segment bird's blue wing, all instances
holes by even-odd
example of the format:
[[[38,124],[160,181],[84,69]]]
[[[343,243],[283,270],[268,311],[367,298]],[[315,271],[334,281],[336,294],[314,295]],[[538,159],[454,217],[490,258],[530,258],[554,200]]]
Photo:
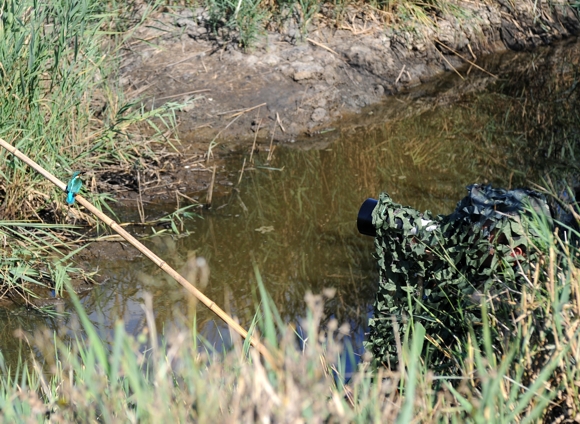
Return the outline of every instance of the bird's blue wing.
[[[69,205],[72,205],[74,203],[75,199],[75,193],[74,193],[71,191],[70,190],[67,194],[67,198],[66,200]]]
[[[68,191],[73,193],[75,194],[79,192],[82,185],[82,182],[79,177],[76,177],[72,179],[68,186]]]
[[[82,181],[79,177],[80,172],[75,170],[72,177],[66,187],[67,197],[66,202],[71,205],[75,202],[75,195],[79,192],[82,185]]]

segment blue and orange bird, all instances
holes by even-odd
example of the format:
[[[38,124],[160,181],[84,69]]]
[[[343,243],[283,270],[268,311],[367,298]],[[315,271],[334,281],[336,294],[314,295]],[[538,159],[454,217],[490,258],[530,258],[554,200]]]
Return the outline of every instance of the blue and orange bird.
[[[75,196],[80,190],[82,186],[82,182],[79,176],[81,172],[75,171],[72,176],[66,187],[67,196],[66,200],[69,205],[74,204],[75,200]]]

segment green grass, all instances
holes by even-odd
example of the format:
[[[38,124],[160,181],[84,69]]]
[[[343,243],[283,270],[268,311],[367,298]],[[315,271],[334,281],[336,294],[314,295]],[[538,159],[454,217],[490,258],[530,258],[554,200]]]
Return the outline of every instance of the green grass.
[[[561,242],[545,226],[540,233],[545,235],[539,246],[545,256],[539,265],[537,279],[524,288],[517,321],[517,330],[505,344],[502,354],[496,348],[491,322],[485,323],[481,351],[471,337],[462,341],[466,356],[458,357],[462,365],[457,375],[441,375],[428,368],[424,353],[428,340],[420,324],[401,341],[401,365],[398,370],[374,369],[364,362],[350,379],[345,377],[344,360],[349,353],[348,344],[343,343],[343,331],[334,319],[322,326],[324,316],[322,296],[306,294],[308,310],[303,326],[304,336],[300,339],[294,329],[281,323],[275,306],[263,289],[260,274],[256,268],[256,283],[260,288],[262,302],[254,320],[273,351],[278,351],[284,359],[281,367],[275,370],[262,362],[257,353],[236,339],[228,352],[215,352],[185,321],[183,329],[162,335],[156,327],[150,299],[146,297],[147,325],[140,335],[128,335],[120,321],[110,339],[101,338],[83,310],[76,296],[71,292],[85,337],[76,336],[66,341],[53,334],[40,331],[28,339],[42,357],[21,363],[19,369],[4,370],[0,385],[0,408],[6,420],[41,421],[49,417],[53,421],[154,422],[170,419],[182,422],[264,421],[397,422],[490,422],[533,422],[541,418],[549,421],[564,413],[574,416],[580,412],[578,356],[580,345],[580,274],[574,250],[565,245],[555,248]],[[538,220],[531,225],[546,225]],[[483,302],[483,316],[488,305]]]
[[[140,103],[131,103],[124,100],[115,72],[118,62],[117,55],[120,44],[128,34],[118,32],[116,26],[121,20],[118,11],[109,10],[106,3],[90,0],[64,0],[56,2],[8,1],[2,4],[0,24],[0,76],[3,82],[0,86],[0,137],[11,143],[62,180],[67,181],[73,170],[89,171],[109,165],[121,165],[131,167],[140,161],[151,160],[155,155],[152,143],[162,141],[162,134],[173,125],[172,105],[152,110],[145,110]],[[4,218],[37,218],[42,214],[54,222],[66,221],[66,210],[63,193],[6,152],[0,152],[2,163],[0,167],[0,199]],[[99,203],[99,198],[88,194]]]
[[[157,147],[168,144],[167,136],[175,126],[173,103],[149,111],[139,101],[127,102],[118,84],[119,48],[139,22],[133,23],[128,29],[121,5],[93,0],[63,0],[54,2],[20,1],[7,0],[0,5],[0,136],[63,181],[67,181],[75,170],[84,170],[85,186],[81,192],[100,208],[108,208],[109,195],[93,193],[90,182],[93,172],[110,166],[129,169],[155,161]],[[61,260],[69,247],[66,243],[70,237],[79,237],[68,230],[56,235],[57,226],[39,228],[30,223],[12,223],[4,221],[0,225],[4,243],[11,247],[0,252],[0,268],[2,272],[2,288],[0,298],[11,292],[24,300],[34,296],[33,287],[45,286],[61,290],[62,280],[72,268]],[[3,219],[11,219],[62,224],[81,222],[95,223],[94,219],[73,206],[69,208],[65,202],[66,194],[3,149],[0,153],[0,213]],[[152,8],[148,6],[143,14],[144,19]]]
[[[223,29],[222,34],[228,37],[232,32],[236,32],[236,37],[240,45],[244,47],[249,47],[253,45],[264,30],[263,30],[266,20],[270,15],[266,8],[262,7],[261,0],[247,0],[243,1],[235,0],[207,0],[206,5],[210,14],[210,25],[215,33]]]
[[[456,375],[442,375],[430,370],[422,349],[429,344],[419,324],[402,341],[400,370],[374,369],[366,362],[350,380],[345,377],[344,364],[349,351],[336,320],[321,328],[323,313],[321,296],[307,295],[309,309],[304,340],[277,319],[276,308],[262,289],[262,305],[254,320],[273,348],[281,353],[285,361],[280,369],[270,369],[238,339],[229,353],[214,352],[185,321],[183,330],[160,335],[149,304],[147,329],[134,338],[119,321],[111,340],[100,337],[71,291],[83,329],[68,339],[42,331],[27,339],[42,360],[29,358],[26,350],[17,369],[9,369],[0,357],[0,410],[5,421],[44,421],[158,422],[166,418],[182,422],[249,421],[409,422],[410,418],[427,422],[527,422],[542,418],[550,422],[562,411],[574,418],[580,411],[578,356],[580,349],[580,274],[576,250],[560,240],[539,220],[537,247],[542,255],[535,276],[523,289],[514,334],[496,351],[492,331],[485,331],[481,351],[471,337],[462,341],[462,354],[456,358],[462,370]],[[64,180],[76,169],[90,170],[113,164],[132,165],[153,158],[156,150],[144,141],[141,123],[148,125],[155,141],[172,123],[171,109],[150,111],[123,101],[113,72],[118,43],[125,36],[116,6],[92,1],[35,2],[22,0],[3,2],[0,20],[0,75],[4,84],[0,85],[0,135]],[[74,232],[69,226],[4,221],[0,223],[0,274],[3,284],[14,285],[23,299],[34,296],[36,288],[63,290],[72,271],[60,248]],[[5,152],[0,154],[0,198],[3,218],[42,218],[59,223],[70,220],[63,194]],[[250,10],[225,9],[225,19],[239,31],[246,24],[248,33],[240,38],[243,45],[251,45],[263,21],[256,18],[270,9],[295,8],[303,23],[309,23],[304,5],[281,3],[247,3]],[[394,1],[373,4],[388,11],[402,6],[428,15],[443,3]],[[416,166],[429,164],[431,146],[409,143],[409,156]],[[570,138],[566,137],[557,144],[547,146],[548,155],[570,156]],[[298,191],[292,194],[297,208],[308,208],[308,198]],[[106,109],[96,108],[96,99],[105,99]]]
[[[66,243],[67,238],[80,236],[74,231],[78,228],[60,224],[44,224],[31,222],[13,221],[0,221],[0,239],[11,243],[4,248],[0,258],[0,274],[3,296],[9,295],[15,303],[19,303],[37,308],[35,300],[43,296],[48,297],[47,291],[54,290],[56,295],[61,295],[67,282],[70,282],[70,275],[82,276],[88,278],[81,269],[72,267],[61,249],[71,247]]]

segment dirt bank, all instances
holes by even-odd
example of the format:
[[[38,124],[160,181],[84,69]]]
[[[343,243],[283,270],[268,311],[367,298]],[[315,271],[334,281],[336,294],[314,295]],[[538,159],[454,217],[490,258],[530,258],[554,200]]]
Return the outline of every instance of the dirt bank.
[[[578,34],[580,27],[577,12],[564,1],[547,2],[495,0],[487,2],[459,1],[456,14],[433,11],[429,22],[410,21],[386,27],[384,13],[369,7],[347,8],[340,24],[329,18],[332,12],[324,9],[314,18],[307,35],[301,35],[297,22],[291,19],[281,24],[278,31],[265,33],[248,53],[210,30],[209,15],[205,9],[166,10],[155,16],[151,24],[140,30],[136,37],[148,43],[135,42],[130,46],[121,67],[122,83],[131,96],[142,96],[156,105],[170,101],[193,101],[179,114],[181,134],[199,140],[210,140],[216,137],[250,139],[259,131],[259,137],[268,139],[274,130],[274,141],[292,142],[302,135],[322,131],[365,107],[385,100],[387,96],[420,84],[443,72],[481,72],[476,64],[482,56],[498,51],[528,49]],[[202,154],[207,145],[197,151]]]

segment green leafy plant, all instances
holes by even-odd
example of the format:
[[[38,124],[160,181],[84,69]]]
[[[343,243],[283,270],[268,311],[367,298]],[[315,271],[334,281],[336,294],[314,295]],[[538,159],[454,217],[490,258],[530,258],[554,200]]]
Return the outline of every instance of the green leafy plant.
[[[115,77],[117,42],[109,33],[117,17],[116,12],[107,11],[107,5],[93,0],[68,0],[60,2],[11,1],[2,2],[0,13],[0,35],[3,41],[0,47],[0,76],[3,82],[0,86],[2,105],[0,109],[0,136],[40,163],[45,168],[60,176],[58,170],[64,170],[62,179],[67,179],[72,170],[87,170],[114,163],[126,163],[140,154],[150,158],[156,154],[148,147],[151,141],[164,141],[166,131],[175,125],[173,114],[176,104],[171,104],[152,110],[147,110],[139,103],[125,102]],[[12,218],[27,218],[41,213],[51,212],[56,222],[62,217],[54,205],[61,204],[62,193],[40,176],[28,170],[19,161],[7,156],[8,152],[0,152],[0,157],[7,157],[0,166],[0,173],[6,180],[2,183],[3,195],[0,199],[4,217]],[[146,143],[137,125],[145,122],[153,131]]]
[[[207,3],[210,15],[210,24],[214,32],[218,33],[221,28],[227,29],[227,33],[221,33],[229,38],[233,37],[237,40],[240,46],[246,49],[251,48],[253,44],[257,41],[259,34],[263,31],[264,21],[269,15],[268,11],[263,5],[261,0],[209,0]]]
[[[399,354],[402,359],[397,370],[373,369],[364,361],[348,380],[344,371],[344,358],[350,353],[342,330],[333,319],[323,326],[323,296],[308,294],[305,299],[308,306],[300,337],[295,329],[282,323],[275,306],[263,287],[258,269],[255,274],[261,300],[250,333],[258,331],[268,340],[269,348],[283,356],[282,364],[276,369],[264,363],[248,344],[235,339],[229,348],[219,352],[197,332],[195,315],[192,330],[185,328],[169,333],[160,333],[156,326],[151,296],[145,294],[146,326],[138,335],[128,334],[122,321],[118,322],[110,338],[103,337],[90,320],[74,291],[69,292],[83,331],[68,339],[45,332],[36,333],[31,346],[40,351],[44,368],[37,359],[19,362],[17,369],[9,369],[1,357],[0,404],[5,419],[96,420],[106,422],[129,420],[150,422],[178,418],[180,422],[239,420],[254,422],[282,420],[372,422],[385,420],[404,424],[414,420],[424,422],[488,422],[489,415],[501,422],[531,422],[557,416],[559,393],[572,388],[579,375],[574,358],[579,339],[578,330],[566,333],[569,342],[554,346],[535,374],[525,357],[532,352],[524,334],[500,357],[494,350],[495,341],[489,326],[484,327],[479,349],[471,340],[466,340],[467,356],[459,373],[454,375],[435,373],[422,361],[424,348],[429,339],[424,327],[418,322],[402,337]],[[554,377],[564,366],[572,380],[555,386]],[[578,410],[577,400],[569,397],[572,413]],[[529,325],[522,319],[522,329]]]
[[[68,241],[71,237],[80,235],[74,231],[80,228],[58,224],[47,224],[17,221],[0,221],[0,239],[5,245],[0,254],[0,280],[2,284],[0,299],[10,298],[16,303],[37,309],[41,308],[39,301],[42,297],[61,297],[66,283],[70,283],[70,275],[88,278],[82,270],[71,265],[63,251],[71,247]],[[53,296],[45,295],[49,291],[53,291]]]
[[[321,4],[318,0],[298,0],[297,3],[299,7],[299,11],[301,15],[300,26],[303,37],[308,33],[308,27],[315,15],[319,12]]]

